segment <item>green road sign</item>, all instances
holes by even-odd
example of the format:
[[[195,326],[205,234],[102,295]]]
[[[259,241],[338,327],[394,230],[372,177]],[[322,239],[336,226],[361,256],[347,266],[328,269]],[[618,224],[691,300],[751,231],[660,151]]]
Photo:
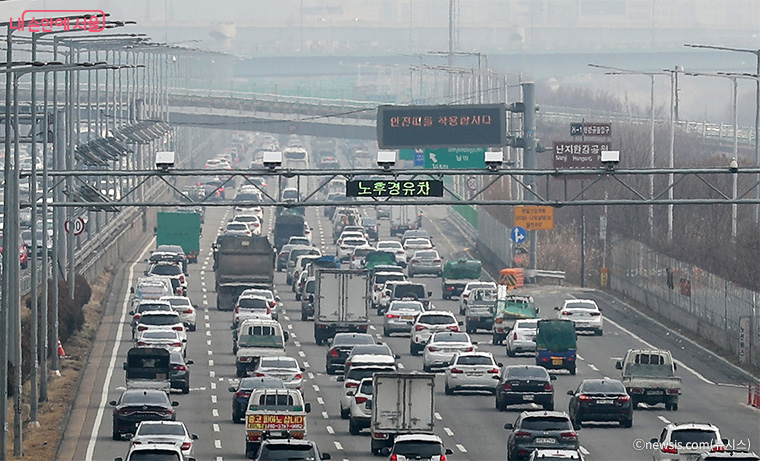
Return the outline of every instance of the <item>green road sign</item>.
[[[429,169],[470,169],[485,168],[484,154],[487,149],[481,148],[440,148],[438,149],[425,149],[424,160],[424,168]]]

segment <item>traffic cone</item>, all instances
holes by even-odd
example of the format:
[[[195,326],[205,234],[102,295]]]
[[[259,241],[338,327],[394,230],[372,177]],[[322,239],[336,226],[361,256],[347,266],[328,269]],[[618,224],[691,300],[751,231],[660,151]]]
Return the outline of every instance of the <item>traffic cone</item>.
[[[66,355],[60,339],[58,339],[57,344],[57,349],[58,357],[61,358],[65,357]]]

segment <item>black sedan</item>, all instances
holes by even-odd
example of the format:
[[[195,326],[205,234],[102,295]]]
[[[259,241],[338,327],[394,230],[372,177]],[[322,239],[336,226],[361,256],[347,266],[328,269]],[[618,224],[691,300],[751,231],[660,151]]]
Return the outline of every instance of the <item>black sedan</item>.
[[[330,349],[329,348],[326,354],[325,368],[328,375],[333,374],[337,371],[343,369],[346,359],[356,345],[370,345],[375,344],[375,340],[372,335],[364,333],[339,333],[334,336]]]
[[[237,387],[231,386],[228,388],[229,392],[235,392],[232,402],[232,419],[234,423],[241,423],[245,415],[247,408],[250,395],[253,389],[286,389],[285,385],[281,379],[268,377],[247,377],[240,380]]]
[[[169,396],[165,391],[156,389],[128,389],[123,392],[118,401],[111,401],[110,405],[114,407],[113,412],[113,423],[112,438],[119,441],[124,434],[134,434],[138,424],[143,421],[176,421],[175,406],[180,404],[175,401],[170,401]]]
[[[169,375],[172,389],[180,389],[183,394],[189,393],[190,389],[190,371],[188,365],[194,364],[192,360],[185,360],[180,352],[170,352],[170,362],[172,369]]]
[[[495,405],[498,410],[505,411],[508,405],[522,405],[534,403],[542,406],[544,410],[554,410],[554,400],[553,387],[551,381],[557,378],[551,375],[542,367],[534,365],[516,365],[503,367],[495,393]]]
[[[624,386],[619,380],[605,378],[603,379],[586,379],[578,387],[576,391],[568,391],[568,395],[572,396],[569,403],[569,414],[575,428],[579,429],[584,421],[618,421],[622,427],[630,428],[633,424],[633,409],[631,399]]]

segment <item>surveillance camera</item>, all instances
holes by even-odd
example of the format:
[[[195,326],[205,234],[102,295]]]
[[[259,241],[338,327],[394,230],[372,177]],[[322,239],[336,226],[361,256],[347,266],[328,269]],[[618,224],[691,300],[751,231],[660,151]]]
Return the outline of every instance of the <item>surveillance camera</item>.
[[[601,151],[601,160],[602,164],[606,166],[608,169],[612,169],[615,165],[619,163],[620,157],[620,152],[616,150],[614,151]]]
[[[737,172],[738,170],[738,163],[736,159],[737,158],[732,158],[729,165],[729,170],[733,173]]]
[[[503,156],[503,151],[486,151],[484,156],[485,164],[489,170],[496,170],[500,169],[504,161]]]
[[[388,169],[396,164],[396,151],[378,151],[377,156],[377,165],[387,170]]]
[[[171,151],[160,151],[156,152],[155,161],[155,165],[156,169],[166,170],[174,167],[175,163],[175,152]]]
[[[277,151],[265,151],[263,154],[262,162],[264,166],[271,170],[274,170],[282,165],[282,153]]]

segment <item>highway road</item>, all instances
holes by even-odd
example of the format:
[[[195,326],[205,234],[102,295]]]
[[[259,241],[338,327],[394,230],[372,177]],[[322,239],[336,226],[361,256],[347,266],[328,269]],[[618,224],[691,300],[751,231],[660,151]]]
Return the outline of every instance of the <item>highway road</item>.
[[[724,438],[748,444],[760,452],[760,411],[747,406],[746,376],[707,351],[685,341],[664,326],[656,324],[609,295],[571,287],[545,286],[530,288],[544,316],[554,316],[553,308],[569,297],[596,299],[606,316],[604,336],[581,336],[579,340],[579,363],[576,377],[559,371],[555,385],[555,409],[566,410],[569,398],[565,393],[587,378],[620,376],[614,362],[630,348],[648,346],[669,349],[679,361],[679,373],[683,378],[683,395],[677,412],[666,411],[661,406],[637,410],[633,427],[626,430],[615,425],[589,424],[579,432],[580,443],[589,460],[647,460],[653,456],[642,444],[658,434],[669,421],[707,421],[719,426]],[[244,459],[244,425],[231,422],[231,394],[226,388],[236,381],[230,329],[231,313],[217,311],[215,304],[213,261],[210,249],[221,227],[233,215],[230,209],[207,208],[199,263],[190,267],[190,297],[199,308],[197,331],[188,333],[188,358],[195,362],[191,367],[191,391],[189,395],[171,394],[180,404],[176,413],[192,432],[199,435],[194,456],[199,460],[233,460]],[[154,242],[135,251],[135,259],[117,274],[104,316],[64,438],[58,459],[85,460],[109,460],[127,454],[128,442],[111,440],[111,408],[107,402],[116,399],[124,387],[124,373],[121,365],[131,344],[128,319],[129,280],[134,280],[146,267],[145,260]],[[369,433],[350,436],[347,421],[339,418],[340,383],[324,372],[325,347],[314,344],[312,322],[299,321],[300,304],[285,283],[285,273],[276,273],[276,285],[285,308],[279,319],[292,335],[286,350],[307,368],[304,396],[312,405],[307,435],[335,460],[371,459]],[[443,374],[439,372],[436,384],[436,431],[454,452],[450,460],[505,460],[506,422],[514,422],[520,411],[534,409],[530,406],[512,408],[502,413],[495,409],[493,395],[482,393],[444,395]],[[430,231],[443,258],[461,255],[473,243],[446,219],[444,207],[427,207],[423,227]],[[400,363],[404,370],[422,370],[422,358],[409,355],[409,336],[381,337],[381,318],[372,314],[371,332],[401,355]],[[307,215],[314,230],[314,240],[327,253],[334,253],[329,222],[317,209],[309,209]],[[473,334],[480,350],[490,351],[503,364],[533,364],[533,357],[507,358],[504,346],[491,346],[489,334]],[[440,278],[420,277],[432,291],[435,307],[458,313],[458,300],[441,300]],[[268,209],[265,219],[267,229],[272,227],[272,216]],[[388,221],[382,221],[381,234],[388,235]]]

